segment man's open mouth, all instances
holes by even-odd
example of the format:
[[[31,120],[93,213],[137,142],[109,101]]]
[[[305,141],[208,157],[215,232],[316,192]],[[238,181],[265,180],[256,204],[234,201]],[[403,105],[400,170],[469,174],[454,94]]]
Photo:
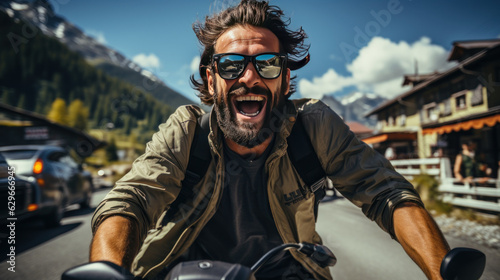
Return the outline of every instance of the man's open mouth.
[[[239,96],[234,99],[234,105],[240,114],[245,115],[243,116],[253,117],[257,116],[261,112],[263,107],[264,107],[266,99],[264,97],[260,96],[248,95],[244,95],[246,96]]]

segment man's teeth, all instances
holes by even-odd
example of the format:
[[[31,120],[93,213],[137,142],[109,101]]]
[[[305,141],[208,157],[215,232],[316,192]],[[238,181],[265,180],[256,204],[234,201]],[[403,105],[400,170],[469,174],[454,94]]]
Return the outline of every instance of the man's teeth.
[[[240,113],[246,116],[253,117],[257,116],[260,112],[260,110],[254,113],[246,113],[242,111],[240,111]]]
[[[263,101],[264,99],[263,97],[259,96],[238,96],[240,97],[236,97],[236,101],[240,102],[241,101]]]
[[[250,117],[254,117],[258,115],[261,111],[263,105],[262,102],[265,101],[265,98],[261,96],[249,95],[246,95],[242,96],[238,96],[235,98],[235,102],[241,105],[236,105],[237,109],[238,108],[240,113],[246,116]],[[246,112],[243,110],[245,107],[243,104],[246,102],[258,102],[261,103],[259,107],[261,108],[256,111],[254,111],[256,108],[251,109],[247,107],[249,110],[246,111],[253,111],[255,112]],[[257,104],[253,104],[254,107]]]

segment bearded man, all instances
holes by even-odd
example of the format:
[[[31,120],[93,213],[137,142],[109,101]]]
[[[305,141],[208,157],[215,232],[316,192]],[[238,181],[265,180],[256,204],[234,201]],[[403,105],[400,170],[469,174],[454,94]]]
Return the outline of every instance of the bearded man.
[[[440,262],[449,249],[440,231],[425,209],[413,186],[394,170],[388,161],[355,137],[339,117],[329,107],[317,100],[289,100],[296,87],[290,73],[309,62],[308,47],[304,42],[306,35],[302,29],[295,31],[289,30],[282,11],[266,2],[244,0],[238,5],[206,18],[204,23],[195,23],[194,30],[204,49],[200,64],[200,81],[190,78],[203,103],[213,105],[209,118],[210,133],[208,139],[212,158],[206,174],[192,188],[193,196],[174,207],[181,191],[190,157],[189,153],[199,120],[206,113],[196,106],[183,106],[170,116],[148,144],[145,153],[135,161],[130,172],[121,179],[98,207],[92,220],[94,234],[90,256],[91,261],[107,260],[129,269],[137,276],[147,279],[160,278],[179,261],[208,259],[251,265],[271,248],[284,243],[321,243],[321,237],[315,232],[314,194],[302,188],[304,184],[291,162],[287,147],[288,138],[299,117],[326,174],[343,196],[361,208],[364,214],[397,240],[430,279],[439,279]],[[256,275],[257,279],[332,279],[329,270],[318,265],[296,250],[291,250],[261,269]],[[298,196],[291,202],[284,199],[291,192]]]

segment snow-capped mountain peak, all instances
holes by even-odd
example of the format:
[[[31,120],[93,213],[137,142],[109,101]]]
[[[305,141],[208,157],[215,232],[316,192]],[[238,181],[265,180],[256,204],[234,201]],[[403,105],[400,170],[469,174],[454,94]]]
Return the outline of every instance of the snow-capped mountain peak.
[[[178,106],[186,104],[192,104],[193,102],[179,93],[171,89],[160,79],[150,71],[144,69],[117,51],[103,44],[64,18],[56,14],[53,7],[48,0],[0,0],[0,10],[6,13],[17,22],[21,20],[27,23],[27,27],[33,32],[34,37],[39,29],[45,35],[49,37],[55,38],[67,46],[73,51],[80,53],[90,63],[103,70],[110,75],[123,79],[143,89],[145,84],[152,85],[155,87],[148,87],[147,91],[151,92],[157,99],[173,106]],[[36,26],[38,29],[30,27]]]
[[[128,68],[142,74],[147,78],[151,78],[152,74],[143,71],[143,69],[131,63],[132,61],[127,58],[123,55],[99,42],[94,38],[88,35],[78,27],[72,24],[62,17],[58,16],[49,2],[42,0],[29,1],[17,0],[0,0],[0,10],[4,10],[11,18],[19,18],[39,28],[45,35],[56,38],[71,49],[80,53],[88,60],[98,60],[107,62],[121,67]],[[154,82],[161,82],[155,76]],[[132,64],[135,67],[127,67]]]
[[[374,93],[368,93],[354,92],[345,96],[341,99],[341,103],[344,105],[347,105],[356,102],[357,100],[364,99],[369,99],[376,100],[381,98],[381,97]]]
[[[358,122],[370,127],[374,126],[377,120],[364,118],[364,114],[377,106],[381,103],[385,101],[385,98],[379,96],[373,93],[368,93],[354,92],[342,97],[339,102],[334,96],[323,96],[322,101],[343,118],[345,122],[353,121]]]

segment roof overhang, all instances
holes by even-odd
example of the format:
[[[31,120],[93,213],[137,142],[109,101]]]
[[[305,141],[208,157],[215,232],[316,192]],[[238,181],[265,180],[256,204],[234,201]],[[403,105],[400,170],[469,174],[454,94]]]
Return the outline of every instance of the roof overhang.
[[[366,138],[365,138],[361,140],[367,144],[372,144],[390,141],[412,141],[417,139],[417,133],[415,132],[390,132],[386,133],[382,133]]]
[[[431,78],[422,82],[415,86],[407,92],[403,93],[392,99],[387,101],[380,105],[376,107],[364,115],[366,117],[376,114],[382,111],[386,108],[403,101],[403,99],[407,98],[420,91],[424,89],[430,85],[438,82],[443,79],[452,75],[458,72],[467,71],[463,69],[467,66],[470,66],[486,58],[491,54],[500,49],[500,44],[496,44],[489,48],[487,48],[468,58],[464,60],[455,66],[448,70],[439,74],[437,74]]]
[[[8,120],[3,122],[4,125],[9,126],[15,123],[15,126],[30,127],[36,124],[39,125],[44,125],[56,128],[67,133],[67,134],[72,135],[76,138],[81,139],[81,140],[76,148],[80,155],[84,156],[88,156],[90,153],[107,145],[107,143],[99,140],[81,131],[74,128],[59,124],[48,119],[44,116],[36,113],[2,103],[0,103],[0,112],[6,112],[20,117],[20,120],[8,121]]]
[[[457,41],[453,43],[453,48],[448,58],[448,61],[459,60],[461,60],[462,57],[466,51],[475,50],[479,50],[492,47],[493,46],[500,44],[500,40],[498,39],[492,39],[490,40],[477,40],[461,41]]]
[[[463,118],[443,123],[438,124],[426,125],[422,125],[423,130],[422,131],[423,134],[432,134],[436,133],[441,134],[447,134],[452,132],[465,131],[472,129],[481,129],[486,126],[491,127],[495,126],[498,123],[500,123],[500,108],[486,113],[478,114]]]

